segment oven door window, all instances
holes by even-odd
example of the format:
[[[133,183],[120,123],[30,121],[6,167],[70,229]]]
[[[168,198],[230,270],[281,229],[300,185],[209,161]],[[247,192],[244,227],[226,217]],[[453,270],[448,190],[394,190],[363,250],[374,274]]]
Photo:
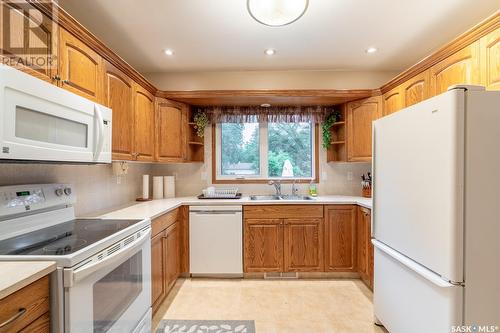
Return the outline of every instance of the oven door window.
[[[134,301],[142,291],[142,271],[142,250],[98,281],[93,286],[93,332],[103,333],[109,330]]]

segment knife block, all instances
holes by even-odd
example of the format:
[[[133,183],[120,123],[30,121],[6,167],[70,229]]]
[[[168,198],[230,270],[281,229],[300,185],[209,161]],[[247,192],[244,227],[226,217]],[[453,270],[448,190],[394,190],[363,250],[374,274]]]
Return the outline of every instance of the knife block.
[[[366,198],[371,198],[372,196],[372,190],[371,186],[369,187],[363,187],[362,190],[362,196]]]

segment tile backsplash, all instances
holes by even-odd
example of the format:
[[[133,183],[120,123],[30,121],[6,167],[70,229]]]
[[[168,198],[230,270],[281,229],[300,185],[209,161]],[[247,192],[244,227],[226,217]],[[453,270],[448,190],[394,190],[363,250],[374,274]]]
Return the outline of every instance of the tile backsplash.
[[[151,165],[135,163],[130,163],[127,175],[121,177],[121,183],[117,185],[117,179],[113,175],[111,165],[67,165],[45,164],[0,164],[0,185],[32,184],[51,183],[69,183],[74,185],[77,198],[75,209],[77,215],[85,215],[96,211],[108,209],[126,204],[135,200],[142,192],[142,175],[150,173]]]

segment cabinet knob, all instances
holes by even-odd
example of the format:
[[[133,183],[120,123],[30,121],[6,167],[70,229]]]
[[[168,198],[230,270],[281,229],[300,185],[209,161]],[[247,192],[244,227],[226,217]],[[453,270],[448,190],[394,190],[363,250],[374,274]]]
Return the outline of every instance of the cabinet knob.
[[[61,79],[62,78],[58,75],[54,75],[52,78],[53,80],[60,81]]]
[[[64,84],[68,84],[71,82],[68,80],[63,80],[62,83]]]

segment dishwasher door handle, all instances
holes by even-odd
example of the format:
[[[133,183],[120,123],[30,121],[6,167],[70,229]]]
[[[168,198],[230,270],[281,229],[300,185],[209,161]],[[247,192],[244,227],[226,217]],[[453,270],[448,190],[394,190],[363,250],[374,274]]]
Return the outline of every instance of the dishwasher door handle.
[[[228,210],[226,211],[190,211],[190,213],[200,215],[234,215],[240,213],[241,215],[241,211],[232,211]]]

